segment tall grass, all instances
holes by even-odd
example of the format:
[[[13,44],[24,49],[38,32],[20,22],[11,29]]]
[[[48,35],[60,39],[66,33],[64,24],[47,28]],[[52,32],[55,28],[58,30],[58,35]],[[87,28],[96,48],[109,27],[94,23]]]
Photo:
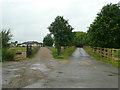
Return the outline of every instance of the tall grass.
[[[15,53],[14,53],[7,49],[2,49],[2,59],[3,63],[5,61],[13,61],[15,56]]]

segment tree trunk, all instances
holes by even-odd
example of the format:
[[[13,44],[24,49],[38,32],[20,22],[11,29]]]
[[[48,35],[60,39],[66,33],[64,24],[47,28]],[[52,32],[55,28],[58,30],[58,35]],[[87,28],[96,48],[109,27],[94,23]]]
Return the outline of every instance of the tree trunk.
[[[58,56],[61,56],[61,46],[58,44],[57,50]]]

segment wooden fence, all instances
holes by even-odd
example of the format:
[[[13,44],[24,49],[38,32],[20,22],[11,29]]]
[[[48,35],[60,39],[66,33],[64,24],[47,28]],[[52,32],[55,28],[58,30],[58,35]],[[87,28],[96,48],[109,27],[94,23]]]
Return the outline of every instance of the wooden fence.
[[[27,45],[25,48],[27,49],[25,50],[17,50],[13,49],[11,50],[14,54],[15,52],[15,59],[17,60],[21,60],[21,59],[33,56],[37,53],[40,47],[39,46],[32,48],[32,46],[31,45]]]
[[[120,60],[120,49],[108,48],[94,47],[86,46],[84,47],[89,49],[94,53],[100,56],[100,57],[104,57],[108,59],[109,60]]]
[[[22,51],[18,50],[17,52],[16,50],[16,54],[15,58],[18,58],[16,59],[21,58],[26,58],[26,51]]]

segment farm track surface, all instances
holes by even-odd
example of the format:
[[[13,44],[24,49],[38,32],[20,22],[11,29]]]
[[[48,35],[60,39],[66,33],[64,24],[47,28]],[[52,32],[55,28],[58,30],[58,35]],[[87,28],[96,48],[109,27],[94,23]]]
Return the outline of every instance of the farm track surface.
[[[103,62],[94,60],[91,56],[90,56],[81,48],[77,48],[73,54],[72,53],[71,57],[65,60],[57,60],[53,59],[50,50],[45,47],[41,47],[35,57],[29,60],[24,60],[13,62],[6,62],[2,63],[2,87],[5,88],[117,88],[118,86],[118,69],[110,65]]]

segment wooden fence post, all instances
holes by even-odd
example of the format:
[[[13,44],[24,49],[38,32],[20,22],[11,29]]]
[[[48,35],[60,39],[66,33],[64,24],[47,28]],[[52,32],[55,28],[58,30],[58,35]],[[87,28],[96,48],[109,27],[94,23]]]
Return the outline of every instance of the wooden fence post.
[[[111,48],[111,60],[113,60],[113,48]]]
[[[99,46],[99,55],[101,58],[101,51]]]
[[[26,52],[28,52],[26,54],[28,58],[31,54],[32,56],[32,45],[31,44],[27,44],[27,48],[26,46],[27,50]]]
[[[90,51],[98,55],[100,56],[98,57],[104,57],[109,60],[120,60],[120,52],[119,54],[120,50],[120,49],[108,48],[94,47],[89,47],[91,46],[85,48],[89,48]]]
[[[106,56],[108,60],[109,58],[109,53],[108,55],[109,48],[106,48]]]

